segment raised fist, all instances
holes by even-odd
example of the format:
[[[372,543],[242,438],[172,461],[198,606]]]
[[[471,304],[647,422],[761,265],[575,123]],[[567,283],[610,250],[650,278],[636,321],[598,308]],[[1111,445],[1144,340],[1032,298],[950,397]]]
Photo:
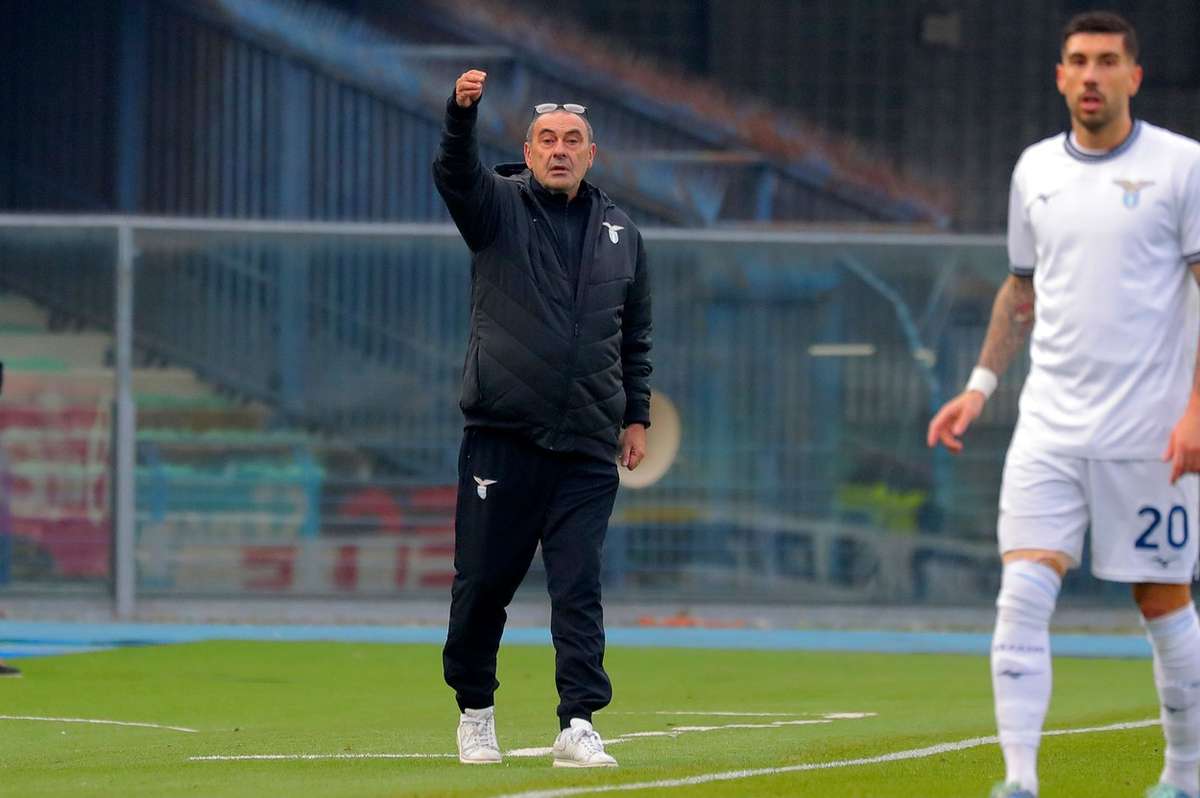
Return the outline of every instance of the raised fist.
[[[457,79],[455,86],[455,101],[458,106],[464,108],[469,108],[480,100],[486,79],[486,72],[479,70],[473,69],[465,72]]]

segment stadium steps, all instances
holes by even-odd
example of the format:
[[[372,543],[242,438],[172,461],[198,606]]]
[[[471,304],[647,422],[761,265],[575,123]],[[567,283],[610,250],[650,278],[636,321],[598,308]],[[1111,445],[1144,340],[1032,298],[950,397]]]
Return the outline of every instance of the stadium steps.
[[[49,325],[48,313],[29,300],[19,295],[0,291],[0,335],[36,333],[44,331]]]
[[[218,545],[265,545],[327,533],[339,538],[376,534],[449,534],[454,498],[454,485],[381,479],[372,460],[355,441],[333,441],[296,428],[276,429],[274,411],[261,403],[241,401],[222,396],[188,370],[167,367],[133,369],[138,425],[137,487],[140,531],[161,550],[206,539]],[[110,358],[111,339],[103,333],[51,332],[48,314],[29,300],[0,292],[0,359],[8,363],[6,385],[0,400],[0,440],[12,483],[12,508],[22,536],[54,554],[40,562],[57,563],[59,576],[89,578],[106,575],[113,369],[102,364]]]
[[[13,579],[97,579],[108,573],[112,412],[114,384],[110,335],[97,332],[53,332],[47,312],[22,297],[0,293],[0,359],[6,363],[6,380],[0,400],[0,468],[7,470],[10,490],[6,501],[17,540]],[[203,530],[221,529],[232,539],[238,530],[253,539],[291,539],[319,532],[319,498],[324,469],[319,463],[321,443],[304,431],[269,429],[273,415],[266,406],[226,399],[184,368],[134,368],[133,381],[138,417],[138,461],[136,475],[140,521],[149,537],[170,548],[179,536],[189,537]]]
[[[883,189],[877,173],[856,162],[851,173],[819,147],[807,147],[805,157],[782,161],[777,155],[756,149],[735,124],[698,113],[684,104],[623,79],[618,73],[531,44],[529,35],[471,17],[452,5],[417,2],[394,8],[385,4],[371,4],[365,22],[319,3],[294,0],[199,0],[186,6],[191,14],[235,27],[240,34],[274,50],[286,49],[342,79],[359,84],[435,124],[464,59],[493,72],[487,88],[491,100],[480,107],[479,136],[485,151],[510,153],[516,161],[533,102],[565,95],[594,109],[593,117],[604,120],[604,142],[592,174],[624,204],[648,214],[647,221],[698,226],[735,222],[787,222],[820,220],[860,223],[896,223],[945,226],[945,215],[919,196],[893,195]]]
[[[671,94],[672,83],[630,81],[620,67],[608,64],[611,54],[568,37],[573,47],[547,47],[544,32],[536,29],[537,20],[503,3],[417,1],[406,5],[403,12],[379,2],[363,10],[372,23],[396,35],[410,37],[406,65],[445,97],[462,68],[462,52],[473,46],[485,54],[481,66],[504,66],[488,79],[493,101],[517,109],[505,132],[523,134],[532,103],[566,95],[590,107],[589,114],[604,121],[604,144],[594,166],[598,180],[631,186],[687,216],[681,223],[706,226],[720,223],[820,221],[948,226],[947,214],[916,193],[883,191],[880,165],[830,153],[829,148],[844,141],[844,135],[820,135],[775,121],[769,138],[795,138],[805,143],[803,157],[781,158],[778,153],[762,149],[747,135],[746,108],[734,110],[737,119],[721,118]],[[411,44],[424,42],[428,53],[420,58]],[[532,21],[536,30],[523,29]]]
[[[109,336],[101,333],[89,332],[66,333],[28,332],[9,332],[4,334],[2,340],[4,360],[14,369],[25,363],[36,364],[45,363],[48,370],[52,369],[52,364],[60,364],[65,368],[86,368],[106,361],[109,357],[110,349]]]

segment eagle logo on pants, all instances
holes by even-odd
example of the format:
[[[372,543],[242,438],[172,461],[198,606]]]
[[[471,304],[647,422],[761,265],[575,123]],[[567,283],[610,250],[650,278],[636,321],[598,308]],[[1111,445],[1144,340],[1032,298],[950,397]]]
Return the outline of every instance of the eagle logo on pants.
[[[478,476],[473,476],[477,486],[476,492],[481,500],[485,500],[487,496],[488,487],[497,483],[497,480],[484,479]]]

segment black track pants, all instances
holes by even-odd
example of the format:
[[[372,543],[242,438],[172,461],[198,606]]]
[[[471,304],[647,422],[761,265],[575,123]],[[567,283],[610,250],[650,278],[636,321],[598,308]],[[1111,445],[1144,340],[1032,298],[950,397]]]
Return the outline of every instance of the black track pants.
[[[505,609],[528,570],[540,541],[551,600],[551,630],[556,652],[556,684],[560,699],[557,711],[562,728],[573,718],[591,719],[593,713],[610,703],[612,686],[603,668],[604,638],[600,582],[601,550],[619,483],[615,465],[582,455],[553,453],[499,429],[471,428],[465,432],[459,458],[459,479],[456,518],[455,568],[447,642],[443,651],[444,679],[456,692],[459,709],[491,707],[499,683],[496,678],[497,653],[506,618]]]

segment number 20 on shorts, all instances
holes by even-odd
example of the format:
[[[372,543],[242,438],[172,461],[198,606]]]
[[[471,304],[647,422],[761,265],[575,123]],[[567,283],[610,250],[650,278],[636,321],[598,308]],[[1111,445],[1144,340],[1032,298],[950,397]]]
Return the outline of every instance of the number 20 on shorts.
[[[1187,544],[1189,537],[1189,529],[1188,514],[1186,508],[1180,505],[1173,505],[1165,516],[1159,509],[1147,505],[1138,510],[1138,516],[1149,524],[1135,542],[1135,549],[1159,549],[1161,535],[1156,534],[1161,526],[1165,526],[1166,544],[1175,549],[1181,549]]]

